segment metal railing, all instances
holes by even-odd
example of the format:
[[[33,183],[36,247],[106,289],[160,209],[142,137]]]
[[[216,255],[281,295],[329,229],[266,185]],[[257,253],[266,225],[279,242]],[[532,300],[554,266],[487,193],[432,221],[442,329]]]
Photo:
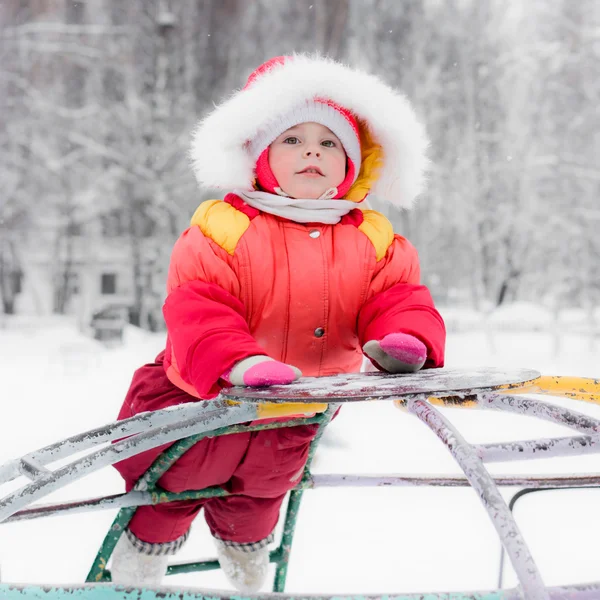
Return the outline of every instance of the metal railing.
[[[490,462],[568,456],[599,452],[600,421],[581,413],[522,395],[528,393],[553,395],[600,403],[600,381],[591,379],[540,377],[530,371],[508,374],[490,369],[478,375],[447,369],[409,376],[377,375],[367,378],[369,385],[356,391],[361,375],[312,380],[277,389],[276,403],[263,402],[268,392],[243,389],[228,391],[228,397],[208,402],[199,402],[141,415],[64,440],[0,466],[0,485],[23,475],[32,482],[0,499],[0,520],[5,522],[98,509],[121,508],[88,574],[88,584],[80,586],[18,586],[0,583],[0,598],[44,598],[54,600],[72,598],[124,600],[170,598],[197,600],[208,598],[244,598],[241,594],[206,590],[127,589],[109,584],[108,558],[138,506],[228,494],[222,487],[173,494],[156,486],[156,482],[180,455],[205,436],[226,435],[241,431],[319,423],[321,433],[341,402],[362,399],[394,400],[398,407],[416,416],[436,434],[463,470],[465,477],[400,476],[312,475],[309,468],[319,438],[314,439],[302,482],[291,492],[280,546],[271,553],[271,561],[277,564],[274,588],[278,598],[381,598],[367,595],[283,595],[296,522],[303,491],[320,487],[409,486],[471,486],[477,494],[494,525],[519,581],[517,589],[425,594],[428,599],[543,600],[567,597],[574,600],[600,598],[600,582],[560,587],[547,587],[511,512],[499,492],[499,486],[515,486],[523,489],[589,487],[600,486],[600,474],[537,476],[492,476],[484,466]],[[436,405],[477,408],[533,416],[574,429],[575,436],[495,444],[468,444]],[[148,449],[179,440],[160,456],[129,493],[100,498],[26,508],[51,492],[98,469]],[[219,568],[215,560],[168,566],[168,574]],[[279,423],[241,425],[261,418],[295,415],[299,413],[319,413],[311,417]],[[49,464],[87,449],[89,454],[55,470],[48,468]],[[424,598],[423,594],[389,594],[385,597],[394,600]],[[95,450],[99,443],[107,445]]]

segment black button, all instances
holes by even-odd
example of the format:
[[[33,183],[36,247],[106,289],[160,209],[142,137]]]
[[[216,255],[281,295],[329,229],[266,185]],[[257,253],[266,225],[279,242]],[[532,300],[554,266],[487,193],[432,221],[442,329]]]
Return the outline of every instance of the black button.
[[[315,337],[319,338],[323,337],[325,333],[325,329],[321,327],[320,327],[316,329],[315,329],[314,333]]]

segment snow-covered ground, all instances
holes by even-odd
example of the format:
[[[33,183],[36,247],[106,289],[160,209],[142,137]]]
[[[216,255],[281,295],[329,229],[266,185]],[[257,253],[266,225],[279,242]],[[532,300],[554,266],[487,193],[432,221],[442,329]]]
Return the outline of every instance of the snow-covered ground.
[[[301,592],[398,592],[489,589],[496,587],[500,551],[498,538],[475,493],[469,489],[418,488],[346,489],[309,490],[304,496],[289,570],[287,590]],[[9,320],[0,332],[2,418],[0,422],[0,464],[43,445],[114,420],[134,369],[152,358],[163,346],[164,336],[128,329],[124,346],[110,350],[78,334],[70,319]],[[352,473],[459,474],[459,470],[441,443],[417,419],[395,409],[389,402],[347,405],[328,430],[313,467],[314,473]],[[600,489],[536,493],[523,499],[516,509],[518,521],[547,583],[552,585],[599,580]],[[96,552],[115,514],[114,510],[2,525],[0,529],[0,565],[4,582],[83,582]],[[566,374],[590,377],[600,376],[599,352],[592,337],[584,333],[570,334],[565,326],[559,336],[541,331],[526,333],[501,328],[449,334],[447,366],[528,367],[546,374]],[[443,410],[471,443],[566,435],[566,429],[533,419],[488,412],[447,409]],[[493,473],[545,473],[600,472],[599,456],[492,465]],[[44,502],[121,492],[121,478],[108,468],[50,496]],[[178,560],[215,556],[206,526],[200,516]],[[220,572],[171,576],[164,581],[169,585],[228,588]],[[559,403],[600,418],[600,406],[563,401]],[[512,586],[516,581],[509,567],[505,581]]]

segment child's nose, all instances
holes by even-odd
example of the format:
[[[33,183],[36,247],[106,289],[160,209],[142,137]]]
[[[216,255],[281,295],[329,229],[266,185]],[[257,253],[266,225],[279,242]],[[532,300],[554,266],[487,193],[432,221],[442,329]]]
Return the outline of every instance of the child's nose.
[[[321,156],[320,150],[313,148],[308,147],[310,148],[306,148],[303,154],[305,158],[307,158],[313,156],[320,157],[320,154]]]

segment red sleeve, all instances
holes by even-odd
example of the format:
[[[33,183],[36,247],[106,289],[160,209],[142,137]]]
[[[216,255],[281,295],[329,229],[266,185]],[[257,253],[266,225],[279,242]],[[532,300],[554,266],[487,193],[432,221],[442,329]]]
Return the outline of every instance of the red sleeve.
[[[220,376],[238,361],[253,355],[262,355],[266,354],[254,339],[250,332],[244,316],[245,312],[243,303],[216,284],[199,281],[193,281],[174,289],[168,296],[163,309],[173,353],[176,359],[181,377],[195,387],[201,397],[213,396],[220,388],[217,383]]]
[[[237,362],[250,356],[266,354],[251,335],[245,316],[245,308],[240,298],[240,283],[232,265],[234,258],[211,240],[205,237],[198,227],[191,227],[179,239],[174,246],[168,274],[168,295],[163,308],[172,353],[175,358],[180,375],[185,382],[193,385],[201,397],[213,397],[220,389],[218,378]]]
[[[400,236],[396,236],[385,257],[379,262],[370,285],[366,303],[361,308],[358,319],[358,333],[361,346],[371,340],[380,340],[389,333],[406,333],[412,335],[422,341],[429,350],[425,368],[443,367],[446,333],[443,319],[435,307],[429,290],[424,286],[419,284],[420,272],[417,252],[409,242]]]

